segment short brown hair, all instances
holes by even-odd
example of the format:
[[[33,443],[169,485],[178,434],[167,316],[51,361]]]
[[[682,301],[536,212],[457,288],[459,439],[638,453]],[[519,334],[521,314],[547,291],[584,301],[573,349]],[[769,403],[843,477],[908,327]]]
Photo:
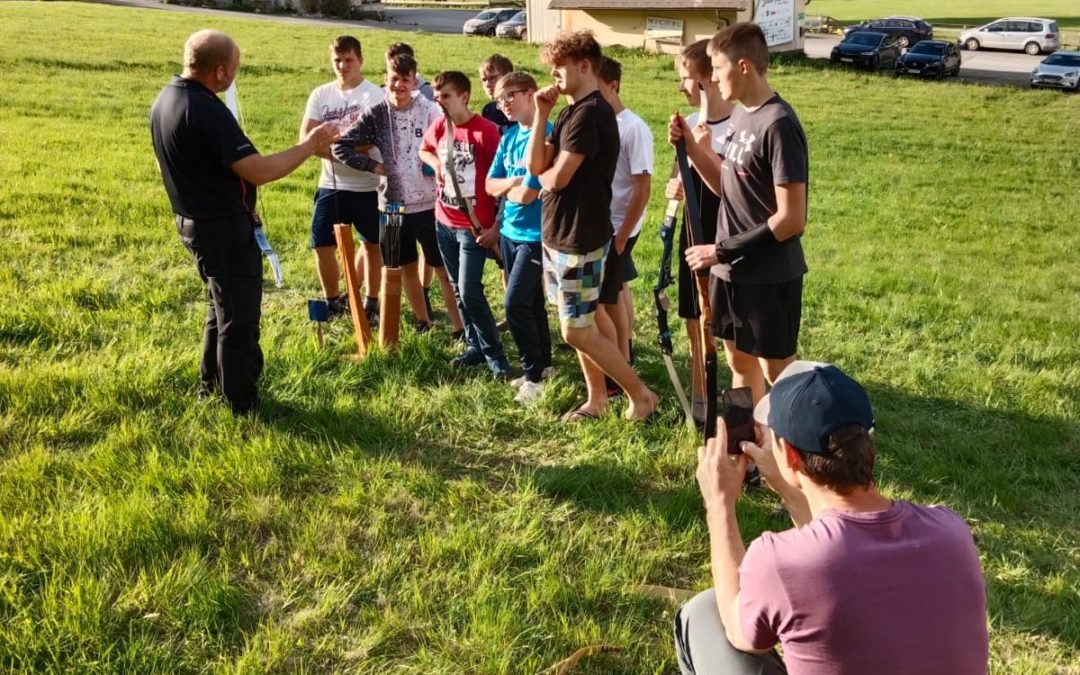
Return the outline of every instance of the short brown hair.
[[[342,35],[334,39],[330,46],[331,51],[337,54],[342,54],[351,51],[355,53],[358,59],[362,59],[362,49],[360,41],[355,37],[348,35]]]
[[[682,62],[693,75],[700,79],[708,79],[711,77],[712,67],[708,51],[709,39],[703,39],[682,47],[676,58]]]
[[[387,59],[387,72],[402,75],[414,75],[417,70],[417,64],[414,57],[405,53],[399,53]]]
[[[514,68],[512,61],[507,57],[497,53],[491,55],[482,62],[480,66],[480,71],[492,71],[501,74],[506,74],[512,72]]]
[[[522,71],[515,71],[507,74],[500,78],[496,85],[495,90],[496,96],[500,96],[506,91],[512,88],[518,88],[522,90],[538,90],[538,85],[534,77],[529,73]]]
[[[850,494],[854,489],[868,487],[874,484],[873,472],[875,457],[875,450],[873,440],[868,429],[858,424],[846,424],[830,433],[825,444],[827,450],[826,454],[805,452],[796,448],[803,466],[803,471],[814,483],[828,488],[842,495]]]
[[[386,61],[390,61],[395,56],[401,54],[405,54],[415,58],[415,54],[413,48],[409,44],[402,42],[395,43],[391,43],[387,48],[385,54]]]
[[[437,74],[432,84],[433,88],[437,90],[447,86],[454,88],[458,93],[471,94],[471,83],[467,75],[459,71],[444,71]]]
[[[744,58],[752,64],[759,74],[763,75],[767,72],[769,60],[769,49],[764,35],[760,27],[753,23],[741,22],[726,27],[717,32],[710,40],[708,44],[708,51],[710,55],[721,53],[728,57],[733,63]]]
[[[545,63],[556,66],[569,62],[589,61],[594,73],[599,70],[601,60],[603,56],[600,46],[592,32],[587,30],[568,32],[561,32],[542,49],[541,58]]]
[[[599,79],[608,84],[616,82],[621,82],[622,78],[622,71],[621,64],[616,60],[605,56],[602,57],[600,66],[597,73]]]

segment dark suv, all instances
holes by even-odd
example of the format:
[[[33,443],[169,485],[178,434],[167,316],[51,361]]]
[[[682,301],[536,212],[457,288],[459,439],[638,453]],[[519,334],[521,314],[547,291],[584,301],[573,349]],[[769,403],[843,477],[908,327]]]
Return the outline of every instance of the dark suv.
[[[845,28],[844,34],[855,31],[871,31],[894,35],[902,48],[907,48],[923,40],[933,38],[933,26],[926,21],[913,17],[886,17],[886,18],[870,20]]]

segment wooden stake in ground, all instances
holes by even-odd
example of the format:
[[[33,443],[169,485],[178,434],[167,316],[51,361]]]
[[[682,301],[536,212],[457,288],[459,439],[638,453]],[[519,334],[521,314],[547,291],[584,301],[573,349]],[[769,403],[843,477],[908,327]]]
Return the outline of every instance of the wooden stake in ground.
[[[355,270],[353,266],[355,251],[351,224],[334,224],[334,232],[347,291],[354,332],[357,344],[357,357],[362,359],[365,355],[372,340],[371,329],[364,311],[359,287],[355,278]]]

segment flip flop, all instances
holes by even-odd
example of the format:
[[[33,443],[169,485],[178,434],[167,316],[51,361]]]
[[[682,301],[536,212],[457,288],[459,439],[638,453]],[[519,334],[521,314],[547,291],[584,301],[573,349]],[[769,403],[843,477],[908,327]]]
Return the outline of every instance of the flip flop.
[[[565,423],[577,423],[589,420],[594,420],[598,417],[596,415],[583,408],[579,408],[562,416],[561,421]]]

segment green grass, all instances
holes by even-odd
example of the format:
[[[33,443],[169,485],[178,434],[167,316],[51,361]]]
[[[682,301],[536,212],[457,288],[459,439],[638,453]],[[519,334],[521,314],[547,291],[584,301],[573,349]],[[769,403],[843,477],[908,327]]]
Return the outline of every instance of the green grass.
[[[451,371],[449,334],[406,335],[400,354],[352,362],[349,331],[337,325],[326,351],[316,352],[303,304],[318,288],[306,244],[316,164],[259,192],[263,214],[285,267],[288,288],[265,293],[263,330],[265,397],[289,411],[279,420],[234,419],[217,405],[194,402],[203,291],[175,232],[149,144],[146,109],[178,63],[184,38],[209,22],[235,35],[245,52],[239,82],[249,134],[264,152],[293,143],[307,93],[329,77],[324,47],[339,30],[77,4],[0,2],[0,261],[0,668],[57,672],[203,672],[534,673],[588,643],[605,642],[625,651],[583,662],[582,673],[676,673],[670,636],[671,608],[629,590],[641,581],[699,589],[709,586],[704,519],[693,479],[694,440],[675,426],[677,404],[654,346],[649,296],[659,250],[652,235],[663,206],[658,183],[638,261],[644,277],[637,283],[639,367],[664,398],[666,426],[634,427],[612,416],[569,430],[556,421],[582,395],[568,353],[558,352],[559,376],[539,406],[521,411],[504,386]],[[994,673],[1077,673],[1080,668],[1080,463],[1080,236],[1077,232],[1080,98],[1015,89],[900,81],[789,61],[774,68],[773,83],[800,111],[811,145],[812,179],[802,355],[837,362],[868,385],[879,417],[880,480],[889,496],[949,504],[973,524],[988,584]],[[535,46],[391,32],[359,31],[376,81],[382,47],[391,40],[412,40],[426,75],[451,66],[471,72],[487,50],[498,49],[540,75]],[[626,99],[660,134],[677,98],[669,59],[624,52]],[[753,494],[739,504],[744,537],[784,525],[768,518],[772,498]],[[658,168],[670,165],[671,149],[657,142]]]
[[[1032,16],[1056,19],[1062,29],[1080,29],[1080,4],[1072,0],[951,0],[947,2],[932,0],[891,0],[885,3],[878,0],[814,0],[807,8],[807,13],[826,15],[848,23],[882,16],[899,15],[918,16],[934,24],[959,24],[971,26],[981,25],[1005,16]]]

